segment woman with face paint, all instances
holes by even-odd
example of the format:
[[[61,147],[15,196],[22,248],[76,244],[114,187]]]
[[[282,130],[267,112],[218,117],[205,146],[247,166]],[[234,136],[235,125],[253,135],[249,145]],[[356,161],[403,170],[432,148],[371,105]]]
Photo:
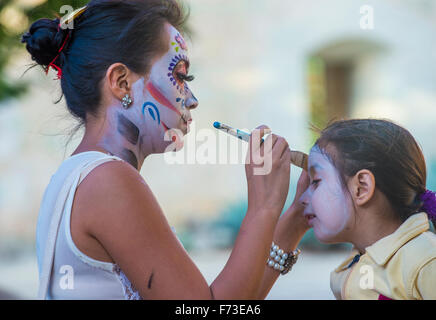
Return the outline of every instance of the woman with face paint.
[[[53,176],[44,194],[38,218],[37,235],[37,252],[40,277],[39,298],[55,299],[238,299],[265,298],[280,273],[266,265],[272,240],[288,251],[294,250],[307,228],[300,205],[296,202],[280,217],[288,191],[290,170],[290,152],[287,142],[281,137],[270,134],[263,144],[260,139],[268,128],[264,126],[258,127],[250,145],[249,158],[260,160],[246,165],[248,192],[248,209],[231,255],[225,267],[211,285],[207,283],[172,231],[153,193],[139,173],[147,155],[181,149],[192,118],[191,112],[199,103],[186,83],[194,79],[189,73],[190,64],[187,46],[182,35],[186,16],[178,2],[170,0],[94,0],[62,21],[45,19],[36,21],[22,39],[33,59],[45,68],[57,70],[69,111],[86,127],[83,139],[71,156],[64,161]],[[271,164],[269,174],[255,174],[267,161]],[[308,177],[304,174],[300,180],[299,192],[305,189]]]
[[[364,119],[338,121],[334,122],[321,131],[321,135],[311,150],[308,162],[310,185],[303,194],[299,202],[305,207],[304,214],[318,239],[326,243],[348,242],[354,245],[351,255],[331,273],[331,289],[337,299],[436,299],[436,236],[430,229],[429,220],[436,221],[436,198],[435,193],[426,189],[426,165],[421,149],[410,133],[405,129],[387,120]]]

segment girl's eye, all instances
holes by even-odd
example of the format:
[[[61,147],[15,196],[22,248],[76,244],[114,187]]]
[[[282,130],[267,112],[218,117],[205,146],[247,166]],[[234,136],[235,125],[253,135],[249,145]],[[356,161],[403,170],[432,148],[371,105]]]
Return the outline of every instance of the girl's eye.
[[[311,184],[313,185],[317,185],[320,180],[321,182],[321,179],[316,179],[318,180],[313,180]]]

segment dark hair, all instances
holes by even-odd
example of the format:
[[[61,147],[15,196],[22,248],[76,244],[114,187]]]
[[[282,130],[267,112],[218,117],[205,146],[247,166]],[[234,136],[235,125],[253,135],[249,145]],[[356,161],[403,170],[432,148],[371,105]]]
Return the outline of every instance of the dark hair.
[[[339,172],[344,187],[347,179],[355,175],[359,170],[368,169],[374,174],[376,186],[387,198],[398,218],[403,222],[413,214],[419,212],[422,204],[418,195],[426,191],[426,166],[424,157],[420,147],[408,130],[388,120],[376,119],[351,119],[349,120],[337,120],[331,123],[320,132],[320,136],[315,143],[330,159]],[[333,145],[333,151],[326,151],[329,147]]]
[[[185,24],[188,14],[177,0],[93,0],[88,3],[85,11],[74,20],[74,29],[68,29],[58,28],[59,19],[40,19],[33,23],[28,31],[22,37],[22,42],[26,42],[26,47],[33,60],[46,69],[48,65],[57,55],[67,36],[70,37],[54,63],[62,69],[61,88],[71,114],[78,119],[81,125],[85,123],[87,113],[96,116],[101,100],[101,81],[110,65],[117,62],[121,62],[134,72],[140,74],[145,74],[149,72],[151,60],[158,54],[167,50],[167,45],[163,40],[164,23],[168,22],[182,33],[186,31]]]

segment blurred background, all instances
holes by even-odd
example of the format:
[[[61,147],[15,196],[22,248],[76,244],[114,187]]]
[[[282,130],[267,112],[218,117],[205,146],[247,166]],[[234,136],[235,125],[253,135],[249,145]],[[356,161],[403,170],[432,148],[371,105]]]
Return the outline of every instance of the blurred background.
[[[260,124],[266,124],[288,140],[292,149],[308,152],[316,137],[309,129],[310,122],[322,128],[332,118],[366,117],[390,119],[410,130],[423,149],[428,169],[427,188],[436,190],[436,146],[434,142],[436,111],[436,0],[386,0],[370,1],[348,0],[262,0],[187,0],[191,10],[190,24],[194,35],[187,41],[190,45],[191,70],[197,79],[190,85],[201,104],[193,113],[196,129],[212,128],[213,121],[220,121],[235,127],[252,129]],[[32,299],[36,297],[38,282],[35,248],[35,229],[39,207],[45,188],[62,161],[68,157],[80,142],[83,130],[71,137],[71,131],[76,124],[68,113],[64,99],[58,104],[53,104],[61,95],[60,86],[52,70],[47,76],[39,66],[28,70],[33,61],[19,40],[32,22],[41,17],[55,18],[62,5],[69,4],[77,9],[88,1],[16,0],[0,0],[0,298]],[[217,276],[226,262],[246,209],[246,182],[243,164],[167,164],[161,154],[147,158],[141,172],[158,199],[170,223],[209,283]],[[287,276],[279,279],[267,299],[333,299],[329,285],[329,273],[347,256],[348,245],[321,245],[309,230],[301,243],[302,253],[299,261]],[[192,130],[187,137],[184,152],[194,154],[200,145],[210,143],[199,141]],[[292,202],[301,169],[292,166],[290,191],[286,207]]]

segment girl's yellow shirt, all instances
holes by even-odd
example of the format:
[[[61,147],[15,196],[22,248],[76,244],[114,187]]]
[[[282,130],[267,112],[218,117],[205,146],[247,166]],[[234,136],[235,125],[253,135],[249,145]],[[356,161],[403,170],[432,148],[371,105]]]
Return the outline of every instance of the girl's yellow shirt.
[[[337,299],[377,299],[381,300],[392,299],[436,299],[436,235],[429,230],[429,221],[426,213],[422,212],[411,216],[393,233],[383,238],[366,248],[366,251],[357,262],[351,263],[359,252],[354,248],[348,258],[337,268],[331,274],[330,283],[332,291]]]

